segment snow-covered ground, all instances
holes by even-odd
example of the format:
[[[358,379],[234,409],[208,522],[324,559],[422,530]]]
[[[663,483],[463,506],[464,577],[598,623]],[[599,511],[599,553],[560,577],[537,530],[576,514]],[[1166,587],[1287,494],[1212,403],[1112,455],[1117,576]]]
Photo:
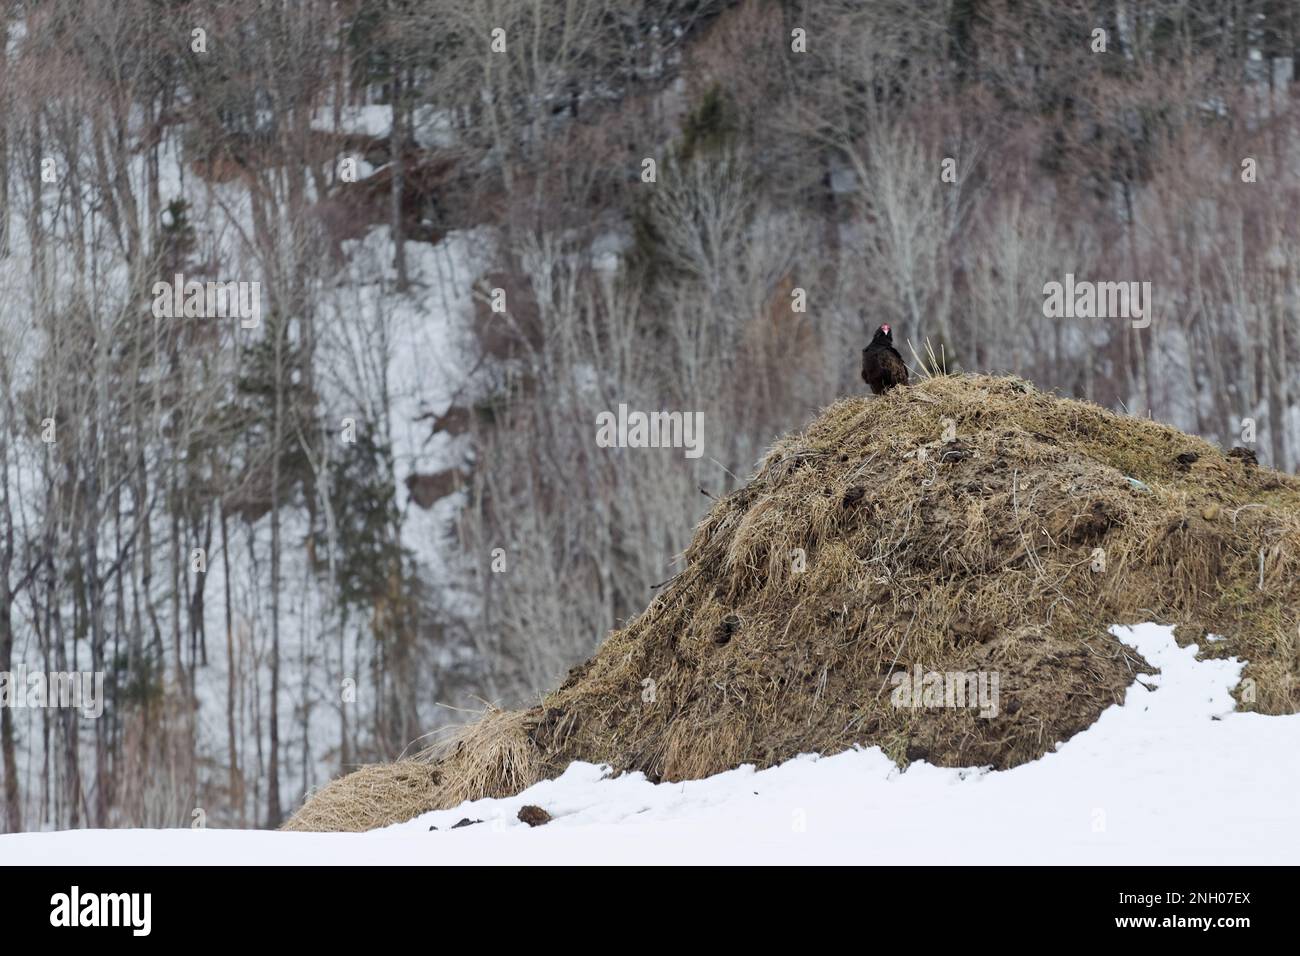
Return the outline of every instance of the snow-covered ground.
[[[1038,761],[1003,773],[916,764],[902,774],[876,747],[827,757],[803,756],[762,772],[745,767],[701,781],[655,785],[634,774],[607,780],[603,768],[581,763],[511,799],[477,801],[367,834],[310,834],[217,830],[76,831],[0,836],[0,862],[50,864],[164,863],[169,864],[829,863],[902,864],[969,863],[1198,864],[1300,862],[1300,715],[1272,717],[1236,712],[1229,691],[1238,682],[1243,663],[1233,660],[1197,661],[1195,647],[1178,648],[1168,627],[1145,625],[1114,630],[1162,672],[1135,681],[1123,706],[1109,707],[1095,724]],[[532,829],[517,820],[518,809],[537,804],[553,815],[552,823]],[[451,831],[450,826],[466,817],[484,822]]]

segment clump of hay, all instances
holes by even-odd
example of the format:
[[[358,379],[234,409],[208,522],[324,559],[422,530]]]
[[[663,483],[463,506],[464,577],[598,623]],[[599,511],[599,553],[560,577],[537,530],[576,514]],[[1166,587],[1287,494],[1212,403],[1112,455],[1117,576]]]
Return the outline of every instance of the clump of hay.
[[[282,827],[286,830],[317,831],[364,831],[411,819],[440,806],[437,798],[441,777],[437,765],[412,759],[403,759],[390,764],[367,765],[329,783],[311,795],[303,807]]]
[[[529,721],[527,712],[489,708],[478,721],[455,729],[449,737],[412,758],[391,763],[365,766],[319,789],[282,828],[288,830],[323,831],[361,831],[405,821],[431,810],[455,806],[469,799],[509,796],[539,780],[539,755],[525,732]]]
[[[1108,633],[1110,625],[1154,620],[1177,624],[1179,640],[1200,640],[1208,630],[1224,637],[1202,653],[1247,659],[1238,706],[1270,714],[1300,711],[1300,480],[1253,464],[1173,428],[1039,392],[1020,379],[939,375],[876,398],[849,398],[828,408],[805,432],[777,442],[747,486],[718,501],[697,528],[681,573],[535,708],[491,714],[441,751],[425,755],[423,780],[404,762],[343,777],[313,797],[290,824],[297,828],[355,829],[480,797],[512,794],[580,759],[662,780],[691,780],[750,762],[764,768],[804,752],[834,753],[857,744],[881,746],[895,761],[1008,768],[1035,758],[1094,722],[1104,708],[1121,700],[1143,661]],[[997,673],[1000,681],[998,716],[981,718],[976,708],[894,706],[894,676],[916,670]],[[393,800],[374,781],[385,772],[393,778]],[[345,801],[347,812],[321,810]]]

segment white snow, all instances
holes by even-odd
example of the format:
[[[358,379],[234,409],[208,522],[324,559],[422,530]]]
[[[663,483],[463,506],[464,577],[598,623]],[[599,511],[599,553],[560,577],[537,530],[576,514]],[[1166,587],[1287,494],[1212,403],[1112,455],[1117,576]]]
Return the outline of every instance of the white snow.
[[[1094,725],[1034,763],[1003,772],[940,768],[920,763],[901,773],[876,747],[825,757],[806,755],[760,773],[747,766],[700,781],[653,785],[637,774],[607,779],[605,768],[581,763],[513,798],[477,801],[367,834],[307,834],[220,830],[99,830],[0,836],[0,859],[8,863],[309,864],[690,863],[823,863],[1280,864],[1300,861],[1300,816],[1295,797],[1300,784],[1300,715],[1274,717],[1235,711],[1231,693],[1245,665],[1234,659],[1197,661],[1197,647],[1178,648],[1170,628],[1151,624],[1112,630],[1162,672],[1137,676],[1124,705],[1109,707]],[[515,818],[520,806],[538,804],[554,816],[552,823],[531,830]],[[449,831],[464,816],[484,823]]]
[[[336,129],[333,105],[319,107],[312,116],[311,129],[323,132],[334,132],[373,137],[388,137],[392,130],[392,106],[384,104],[344,105],[339,108],[338,124]],[[424,148],[449,147],[456,142],[455,132],[450,112],[425,105],[415,108],[412,123],[417,144]]]

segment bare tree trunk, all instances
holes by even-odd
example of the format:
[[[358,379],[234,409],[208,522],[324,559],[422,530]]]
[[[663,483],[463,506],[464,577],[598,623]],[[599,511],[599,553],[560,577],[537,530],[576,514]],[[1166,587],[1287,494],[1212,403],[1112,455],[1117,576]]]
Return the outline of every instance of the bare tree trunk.
[[[10,401],[12,384],[7,363],[8,356],[0,355],[0,401],[4,402],[4,427],[0,434],[0,672],[12,672],[14,638],[12,612],[15,595],[11,576],[15,547],[14,517],[10,486],[9,438],[15,409]],[[10,707],[0,707],[0,768],[4,772],[2,825],[7,832],[19,832],[22,827],[13,713]],[[5,40],[7,29],[0,32],[0,44]],[[4,165],[4,154],[0,151],[0,165]],[[0,200],[7,195],[0,192]]]
[[[242,785],[239,768],[235,714],[236,710],[236,680],[231,585],[231,568],[229,558],[229,543],[227,517],[225,503],[222,499],[218,504],[223,557],[224,605],[226,624],[227,664],[227,683],[226,724],[228,743],[228,775],[229,797],[232,808],[238,808],[238,817],[243,823],[243,802]]]
[[[15,739],[12,711],[10,707],[0,707],[0,751],[4,776],[4,828],[8,833],[22,830],[21,807],[18,788],[18,771],[16,762]],[[9,554],[7,550],[0,558],[0,671],[12,672],[13,632],[12,628]],[[12,530],[8,535],[12,541]]]
[[[391,190],[390,220],[394,250],[394,264],[397,275],[397,292],[405,292],[410,287],[405,253],[403,225],[404,183],[404,139],[401,133],[403,89],[401,70],[399,66],[393,73],[392,122],[390,138],[390,148],[393,171]]]
[[[272,642],[270,667],[269,738],[267,825],[272,828],[280,826],[282,815],[279,773],[279,719],[278,700],[280,680],[280,555],[281,541],[280,512],[280,463],[283,439],[284,387],[283,361],[284,331],[287,320],[278,316],[272,332],[275,336],[274,349],[275,409],[273,431],[271,477],[271,558]]]

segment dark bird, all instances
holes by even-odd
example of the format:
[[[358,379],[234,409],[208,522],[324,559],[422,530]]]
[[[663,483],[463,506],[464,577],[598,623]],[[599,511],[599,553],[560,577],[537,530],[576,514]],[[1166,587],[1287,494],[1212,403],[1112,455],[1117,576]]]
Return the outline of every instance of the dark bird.
[[[901,357],[892,344],[892,334],[890,326],[886,324],[878,328],[869,346],[863,349],[862,358],[862,378],[870,387],[873,393],[880,395],[896,385],[908,385],[908,370]]]

